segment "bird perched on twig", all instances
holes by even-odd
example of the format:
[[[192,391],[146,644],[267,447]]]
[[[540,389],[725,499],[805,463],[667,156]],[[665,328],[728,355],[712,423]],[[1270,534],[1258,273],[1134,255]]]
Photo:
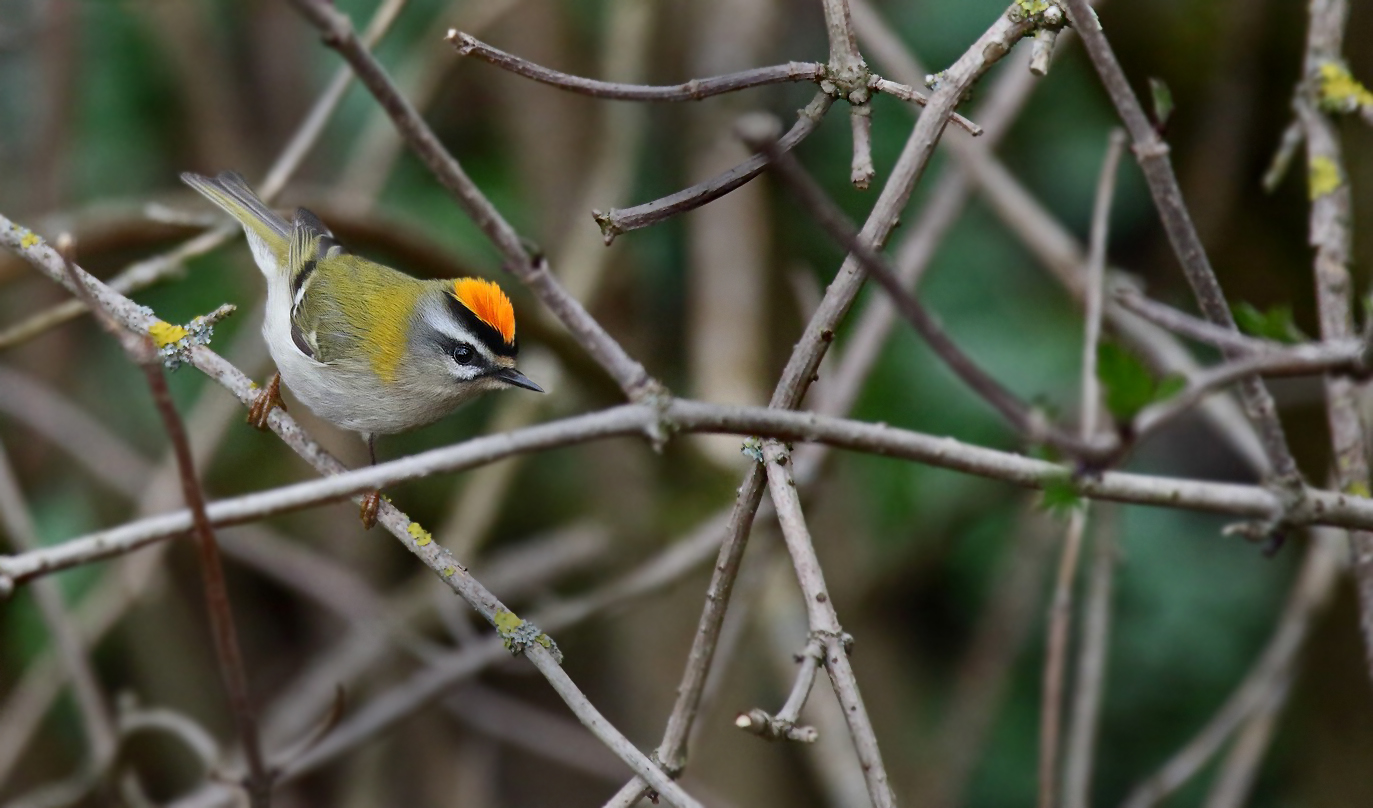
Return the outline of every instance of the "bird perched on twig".
[[[375,464],[374,436],[405,431],[433,422],[482,393],[512,387],[544,392],[515,367],[518,348],[513,307],[497,283],[483,279],[421,280],[346,251],[316,216],[301,207],[289,223],[274,213],[236,172],[224,172],[214,178],[184,172],[180,178],[241,223],[256,263],[267,279],[268,297],[263,333],[278,371],[250,410],[249,422],[265,430],[271,407],[282,406],[278,387],[283,380],[297,398],[318,415],[336,425],[362,434]],[[374,525],[381,494],[374,490],[362,503],[362,518],[367,527]]]

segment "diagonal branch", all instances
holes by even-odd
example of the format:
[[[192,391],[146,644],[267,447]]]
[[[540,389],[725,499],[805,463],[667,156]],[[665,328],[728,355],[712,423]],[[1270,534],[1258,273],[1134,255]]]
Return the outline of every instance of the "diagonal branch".
[[[1204,316],[1213,323],[1232,331],[1237,331],[1232,314],[1183,199],[1169,157],[1169,149],[1147,117],[1137,97],[1131,88],[1087,0],[1063,0],[1074,28],[1082,38],[1087,51],[1133,142],[1133,150],[1142,170],[1166,232]],[[1247,414],[1256,427],[1272,466],[1276,483],[1297,506],[1302,486],[1300,472],[1291,453],[1271,395],[1256,376],[1241,382],[1240,393]]]
[[[769,490],[788,551],[792,558],[806,607],[811,638],[824,646],[823,661],[844,715],[874,808],[894,808],[895,802],[870,717],[865,708],[849,658],[852,637],[844,633],[824,580],[823,574],[801,507],[789,451],[776,441],[767,441],[762,450]]]
[[[758,176],[768,166],[765,158],[755,155],[723,173],[660,199],[627,208],[593,212],[593,217],[601,229],[605,243],[609,245],[620,234],[651,226],[674,216],[698,208],[735,190]],[[814,132],[832,104],[834,99],[824,92],[818,92],[806,106],[798,111],[798,120],[779,142],[779,147],[785,150],[792,149]]]
[[[149,334],[136,334],[118,321],[92,293],[86,280],[64,251],[62,259],[66,285],[84,304],[106,331],[118,341],[128,357],[142,372],[172,448],[184,501],[188,508],[199,554],[204,591],[214,648],[248,765],[248,775],[243,782],[251,807],[262,808],[270,807],[273,776],[266,765],[219,549],[206,509],[205,495],[199,480],[184,424],[175,406],[164,375],[158,350]]]
[[[354,78],[350,69],[341,67],[321,94],[271,167],[258,190],[263,200],[270,203],[281,191],[312,150],[349,89]],[[165,253],[133,263],[107,283],[122,294],[130,294],[155,284],[181,271],[186,261],[209,252],[228,242],[242,230],[237,224],[228,223],[211,229]],[[85,311],[83,302],[74,297],[0,331],[0,349],[16,345],[79,316]],[[372,47],[382,39],[408,0],[387,0],[375,12],[362,36],[367,46]]]
[[[613,100],[655,102],[687,102],[761,86],[798,82],[817,82],[825,75],[825,65],[817,63],[796,62],[756,68],[720,76],[691,80],[680,84],[660,86],[638,85],[604,81],[564,73],[537,64],[496,48],[454,28],[448,32],[446,39],[460,56],[473,56],[495,66],[537,82],[582,95]]]
[[[503,638],[530,659],[546,678],[558,679],[556,688],[574,712],[624,760],[637,775],[652,783],[674,806],[694,806],[699,804],[603,720],[585,697],[570,688],[565,676],[551,670],[559,665],[551,639],[506,608],[490,591],[468,573],[446,548],[439,546],[423,528],[389,503],[382,503],[377,520],[458,595],[501,632]],[[10,247],[47,276],[75,292],[83,285],[100,308],[109,312],[122,328],[143,337],[162,322],[146,310],[73,265],[69,274],[62,257],[37,235],[0,216],[0,243]],[[201,370],[248,406],[257,395],[256,385],[233,366],[203,345],[184,348],[178,357]],[[322,474],[339,475],[345,468],[310,438],[288,414],[275,409],[269,417],[269,427]],[[185,512],[186,522],[179,522],[170,535],[184,534],[193,524]],[[7,586],[6,573],[0,570],[0,594]],[[211,521],[216,508],[210,506]]]
[[[1112,445],[1095,446],[1088,438],[1078,439],[1047,422],[963,352],[919,301],[904,288],[886,257],[861,241],[850,222],[819,186],[796,162],[792,156],[777,150],[775,118],[762,115],[742,121],[739,127],[741,135],[749,145],[767,155],[775,171],[784,181],[799,202],[835,241],[858,260],[862,266],[886,291],[899,311],[942,361],[970,388],[990,405],[1029,442],[1046,444],[1085,461],[1108,456],[1116,448]]]
[[[753,464],[742,481],[729,519],[675,702],[658,749],[658,759],[673,773],[684,767],[687,742],[698,712],[705,682],[755,513],[762,501],[764,474]],[[950,68],[915,126],[864,227],[861,237],[879,247],[890,235],[947,124],[948,117],[968,89],[989,68],[1007,54],[1030,28],[1024,21],[1014,22],[1002,13]],[[834,336],[834,332],[862,287],[864,276],[856,259],[848,257],[842,265],[791,354],[770,402],[770,408],[793,409],[802,401]],[[630,782],[606,806],[633,806],[645,792],[644,783]]]
[[[1353,323],[1353,281],[1349,271],[1352,249],[1352,188],[1344,165],[1338,129],[1318,108],[1314,79],[1325,64],[1339,63],[1348,8],[1346,0],[1311,0],[1309,5],[1310,25],[1303,68],[1308,78],[1298,90],[1295,106],[1305,137],[1310,180],[1310,242],[1316,249],[1313,271],[1321,336],[1325,341],[1355,338]],[[1366,453],[1367,437],[1360,411],[1357,386],[1350,378],[1329,377],[1326,384],[1327,414],[1334,456],[1336,483],[1343,490],[1369,495],[1370,471]],[[1355,530],[1350,536],[1360,607],[1360,619],[1369,674],[1373,678],[1373,533]],[[1335,177],[1334,187],[1322,187],[1315,178],[1323,175]]]
[[[320,31],[327,45],[339,52],[394,123],[403,139],[500,253],[503,267],[528,287],[616,382],[630,399],[639,400],[657,395],[661,387],[553,276],[546,260],[528,245],[476,185],[459,163],[443,146],[412,104],[401,94],[378,61],[358,37],[349,18],[326,0],[291,0],[304,17]]]

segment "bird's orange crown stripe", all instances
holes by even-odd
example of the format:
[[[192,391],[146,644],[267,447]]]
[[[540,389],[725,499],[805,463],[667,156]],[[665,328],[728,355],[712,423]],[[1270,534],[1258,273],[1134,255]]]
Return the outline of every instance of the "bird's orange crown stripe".
[[[478,278],[463,278],[455,281],[453,293],[457,300],[474,313],[478,319],[496,329],[508,344],[513,344],[515,337],[515,318],[512,304],[500,286],[491,281]]]

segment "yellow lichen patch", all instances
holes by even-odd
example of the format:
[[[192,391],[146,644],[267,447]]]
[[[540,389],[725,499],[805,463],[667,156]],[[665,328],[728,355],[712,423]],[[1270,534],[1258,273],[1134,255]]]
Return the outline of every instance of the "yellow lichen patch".
[[[41,237],[30,231],[26,231],[21,238],[20,245],[22,249],[29,249],[41,243],[42,241]]]
[[[1340,112],[1351,112],[1365,106],[1373,106],[1373,93],[1352,76],[1348,69],[1343,65],[1335,62],[1328,62],[1319,66],[1320,82],[1319,93],[1322,106],[1330,110]]]
[[[1364,498],[1368,498],[1373,497],[1367,484],[1361,481],[1355,481],[1345,487],[1345,492],[1352,495]]]
[[[1312,201],[1316,200],[1333,192],[1340,187],[1342,180],[1339,170],[1334,161],[1327,157],[1322,156],[1313,159],[1310,166],[1309,183],[1309,194]]]
[[[1050,4],[1047,0],[1017,0],[1017,5],[1028,15],[1033,15],[1041,13],[1047,10]]]
[[[495,613],[492,621],[500,636],[507,639],[524,625],[524,621],[515,614],[507,610],[500,610]]]
[[[162,321],[158,321],[149,330],[149,334],[159,348],[165,348],[178,342],[187,337],[189,332],[183,327]]]
[[[422,547],[432,543],[432,534],[416,522],[411,522],[407,529],[408,534],[414,538],[416,547]]]
[[[450,566],[444,569],[442,573],[443,577],[449,578],[453,577],[456,573],[456,567]]]

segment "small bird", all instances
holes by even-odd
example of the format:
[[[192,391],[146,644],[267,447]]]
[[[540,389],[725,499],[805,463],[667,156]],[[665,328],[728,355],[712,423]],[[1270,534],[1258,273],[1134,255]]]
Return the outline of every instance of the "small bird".
[[[482,393],[510,387],[544,391],[515,367],[518,349],[514,312],[508,297],[496,283],[483,279],[421,280],[346,251],[317,216],[300,207],[291,223],[274,214],[236,172],[224,172],[213,178],[183,172],[181,179],[241,223],[255,261],[267,280],[268,297],[263,333],[278,370],[252,407],[248,420],[264,430],[272,406],[285,407],[278,394],[282,380],[311,411],[340,427],[362,434],[375,465],[375,436],[400,432],[432,423]],[[381,494],[375,490],[362,502],[362,520],[369,529],[374,524]]]

